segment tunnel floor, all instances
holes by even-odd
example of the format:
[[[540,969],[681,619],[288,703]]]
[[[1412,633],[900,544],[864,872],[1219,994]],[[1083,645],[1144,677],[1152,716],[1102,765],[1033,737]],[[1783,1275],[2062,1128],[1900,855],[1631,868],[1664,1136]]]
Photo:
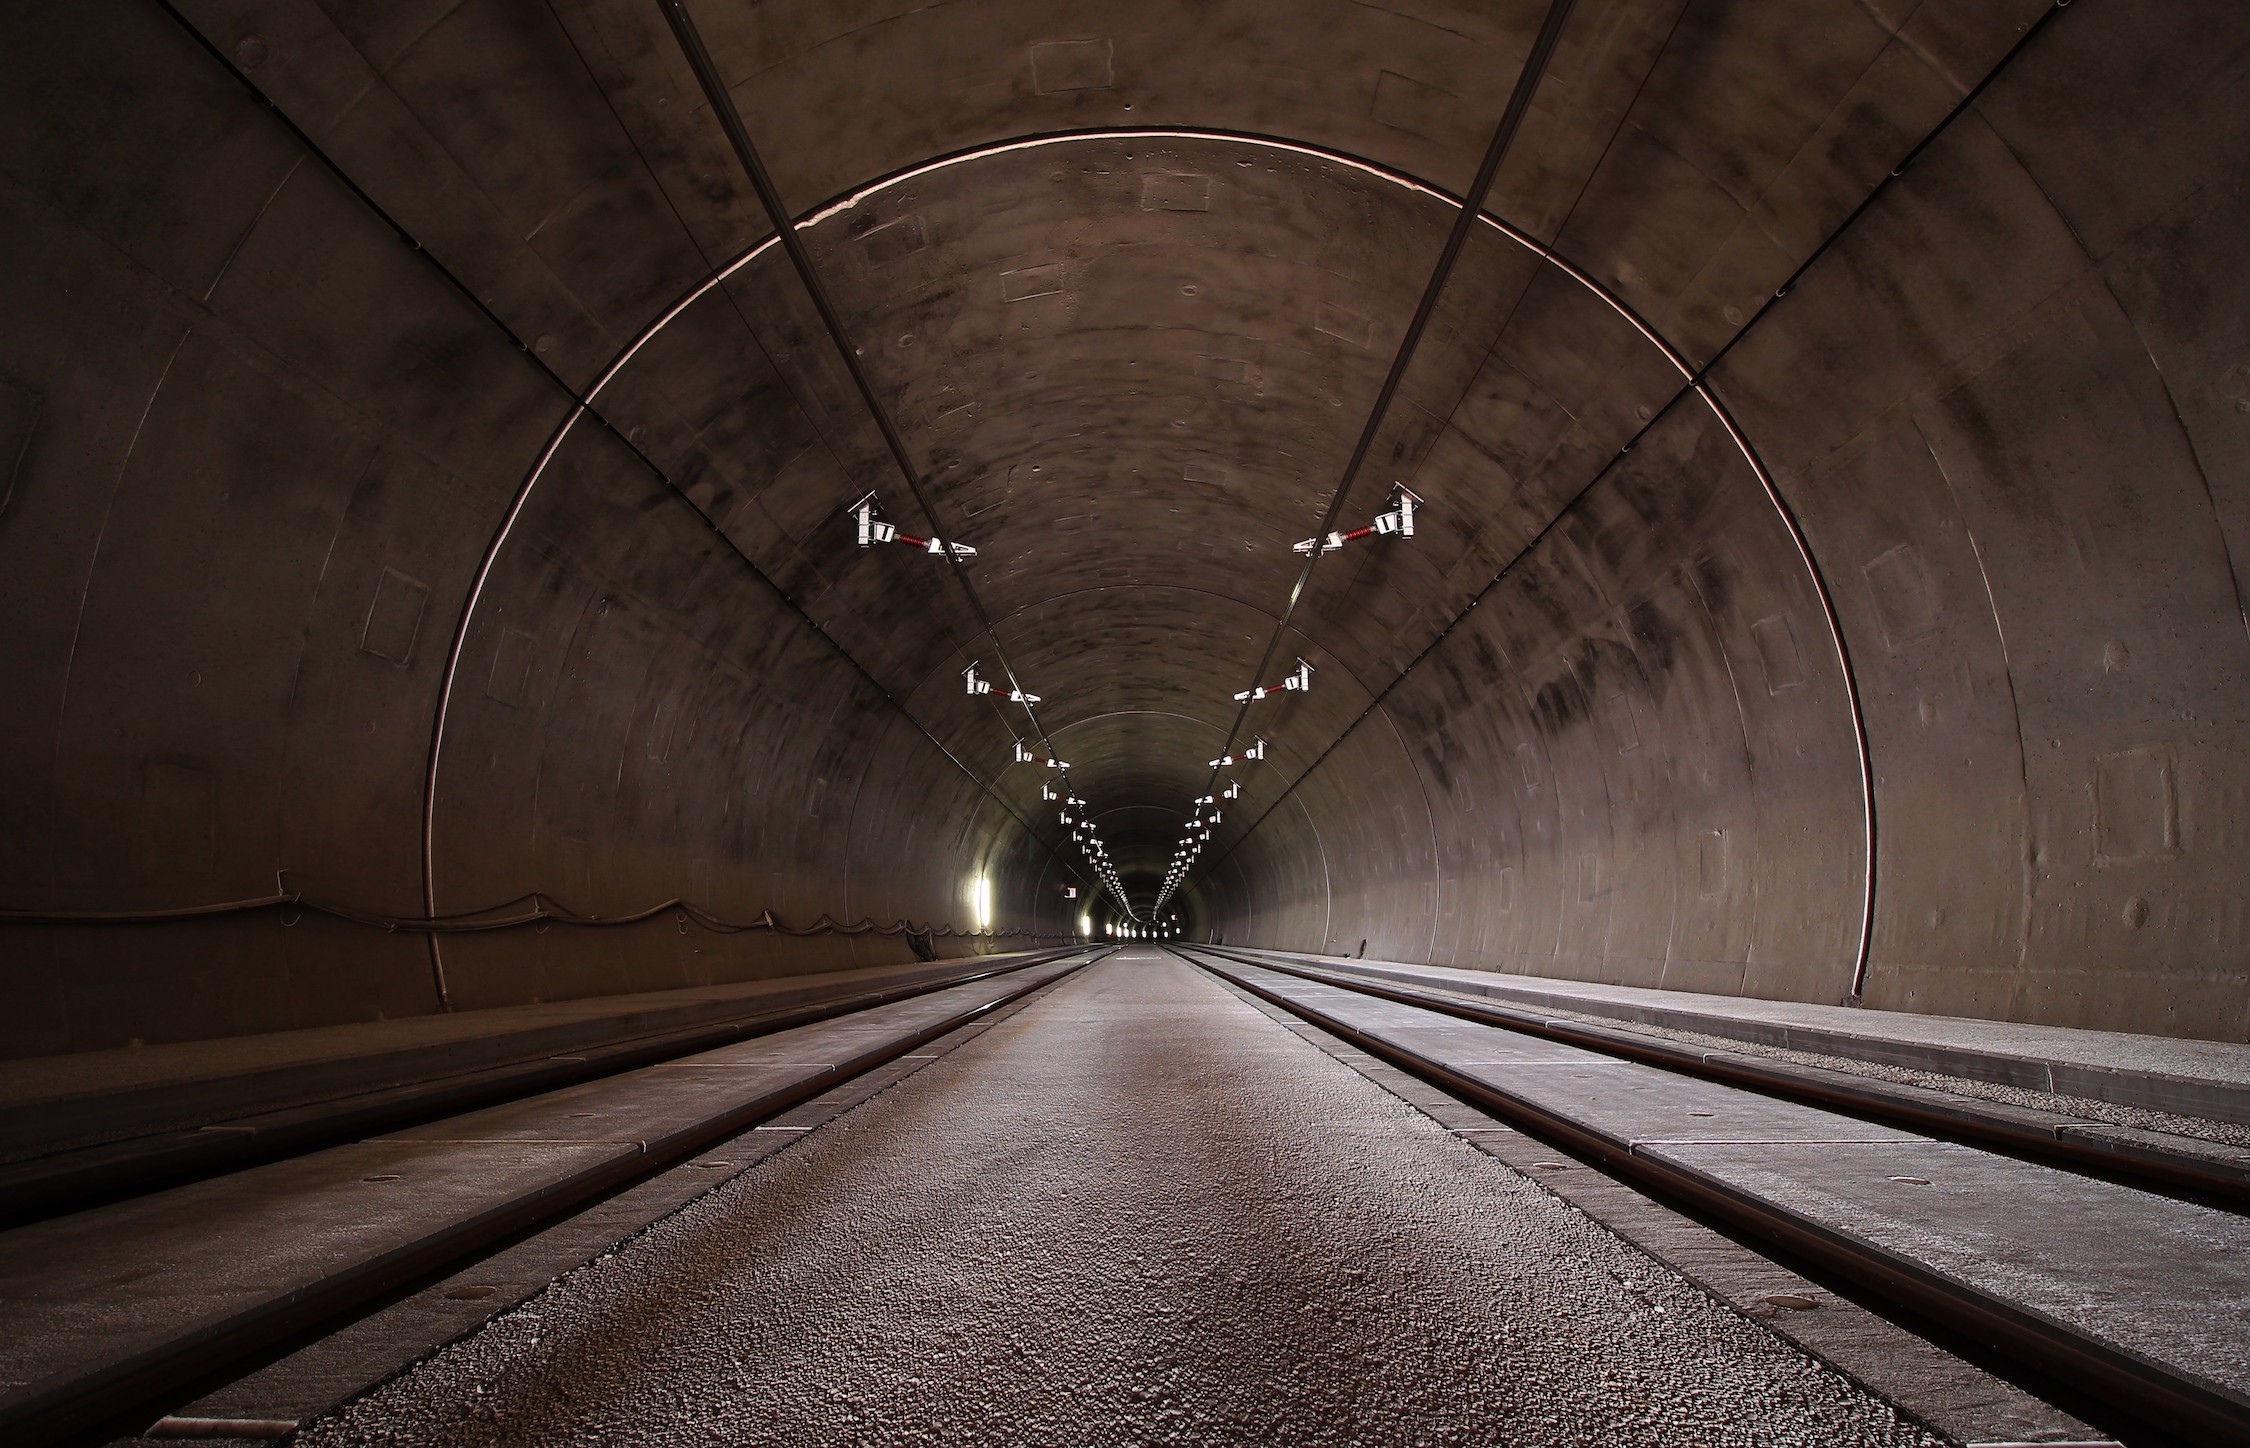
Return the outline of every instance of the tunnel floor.
[[[307,1432],[304,1443],[1114,1443],[1909,1444],[1938,1440],[1267,1016],[1229,988],[1160,952],[1138,948],[1071,976],[974,1040]]]

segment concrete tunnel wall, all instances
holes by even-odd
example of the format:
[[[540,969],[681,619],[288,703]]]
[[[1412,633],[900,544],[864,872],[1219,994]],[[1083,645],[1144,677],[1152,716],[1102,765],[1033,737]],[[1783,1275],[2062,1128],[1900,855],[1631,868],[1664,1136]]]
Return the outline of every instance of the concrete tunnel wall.
[[[2015,49],[2045,5],[1996,2],[1892,18],[1859,3],[1588,2],[1579,8],[1349,511],[1373,513],[1394,477],[1428,500],[1420,537],[1324,560],[1286,644],[1318,668],[1312,693],[1260,705],[1250,727],[1270,742],[1177,907],[1194,930],[1248,943],[1819,1001],[1884,1006],[2243,1040],[2250,1027],[2243,890],[2247,321],[2239,254],[2248,18],[2233,7],[2080,1]],[[931,558],[852,547],[839,509],[869,487],[919,525],[653,6],[606,0],[95,2],[12,14],[0,128],[0,402],[3,905],[50,914],[187,909],[292,890],[390,917],[485,908],[535,890],[603,915],[682,895],[716,916],[969,923],[969,881],[993,881],[997,936],[937,940],[949,952],[1073,934],[1086,882],[992,702],[962,696],[957,670],[991,656]],[[1529,3],[862,6],[702,3],[696,14],[951,527],[979,548],[975,581],[1131,888],[1152,892],[1359,427],[1540,16]],[[161,923],[0,925],[1,1050],[24,1056],[437,1010],[432,952],[413,934],[272,909]],[[639,925],[445,936],[436,963],[458,1008],[907,959],[903,938],[717,933],[667,915]]]

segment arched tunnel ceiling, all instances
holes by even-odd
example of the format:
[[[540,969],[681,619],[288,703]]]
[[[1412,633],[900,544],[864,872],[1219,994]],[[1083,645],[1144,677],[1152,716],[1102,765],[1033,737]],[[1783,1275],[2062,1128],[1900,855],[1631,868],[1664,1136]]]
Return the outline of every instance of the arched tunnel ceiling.
[[[1173,131],[1076,135],[955,154],[822,208],[805,223],[811,250],[910,449],[926,461],[941,526],[980,550],[971,571],[1024,682],[1048,700],[1043,719],[1096,817],[1124,805],[1162,805],[1110,838],[1119,865],[1159,876],[1302,563],[1291,545],[1315,529],[1457,206],[1449,197],[1360,160],[1267,141]],[[1425,500],[1418,545],[1326,559],[1288,642],[1321,679],[1312,697],[1275,699],[1248,723],[1276,752],[1246,785],[1238,821],[1259,815],[1624,443],[1680,391],[1685,373],[1641,321],[1588,281],[1544,267],[1538,243],[1482,226],[1373,455],[1380,461],[1358,497],[1371,515],[1401,480]],[[851,549],[842,508],[871,479],[893,515],[919,523],[779,254],[765,245],[637,346],[594,398],[739,545],[769,573],[803,579],[797,595],[964,759],[1002,762],[1024,719],[987,701],[953,700],[955,676],[983,646],[940,569]],[[814,434],[793,457],[733,454],[726,438],[771,436],[772,390],[741,391],[745,350],[794,383]],[[1043,819],[1037,770],[1016,770],[1002,785],[1021,813]]]
[[[2228,249],[2241,20],[2211,5],[2161,19],[2094,4],[2024,40],[2050,6],[1594,0],[1578,5],[1342,521],[1365,522],[1397,479],[1426,500],[1419,535],[1323,560],[1279,654],[1315,666],[1315,688],[1255,705],[1247,728],[1270,741],[1194,877],[1198,918],[1239,938],[1645,982],[2069,1020],[2123,1008],[2152,1030],[2250,1030],[2249,944],[2222,855],[2239,810],[2245,527]],[[962,692],[959,670],[998,662],[935,558],[853,546],[842,509],[871,487],[909,532],[919,518],[654,4],[625,1],[101,0],[101,22],[25,16],[4,147],[26,243],[21,336],[72,340],[6,363],[52,419],[85,419],[89,476],[163,475],[46,521],[47,485],[20,488],[17,535],[71,540],[18,572],[26,605],[14,744],[57,782],[25,777],[17,872],[59,906],[184,905],[259,888],[274,867],[387,912],[444,912],[556,888],[611,910],[677,894],[882,917],[956,910],[961,876],[993,875],[1010,919],[1069,929],[1061,886],[1086,882],[1031,768],[1006,766],[1021,714]],[[1535,4],[700,4],[694,14],[842,315],[1021,676],[1124,872],[1158,877],[1289,588],[1545,8]],[[553,942],[460,944],[492,998],[600,988],[600,958]],[[206,715],[132,623],[177,606],[187,617],[232,710]],[[166,873],[149,831],[166,792],[214,792],[206,865]],[[228,471],[312,479],[245,504],[187,493]],[[418,611],[393,654],[378,636],[387,587]],[[388,694],[353,673],[372,655],[413,682]],[[126,323],[72,310],[78,295],[119,296]],[[166,561],[174,536],[212,540],[195,566]]]

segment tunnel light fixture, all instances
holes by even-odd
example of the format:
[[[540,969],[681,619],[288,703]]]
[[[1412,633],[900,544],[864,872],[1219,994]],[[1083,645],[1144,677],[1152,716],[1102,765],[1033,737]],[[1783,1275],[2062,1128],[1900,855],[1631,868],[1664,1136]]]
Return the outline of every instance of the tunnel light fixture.
[[[1240,798],[1241,787],[1239,782],[1231,782],[1226,790],[1222,792],[1220,797],[1229,800]]]
[[[973,883],[972,892],[973,911],[980,931],[990,931],[992,920],[992,887],[988,877],[978,876]]]
[[[1367,525],[1350,531],[1332,531],[1323,538],[1306,539],[1293,544],[1293,552],[1310,555],[1317,547],[1321,554],[1338,550],[1349,543],[1373,536],[1414,537],[1415,513],[1422,500],[1402,483],[1394,482],[1390,507]]]
[[[1297,668],[1281,682],[1272,686],[1256,686],[1251,689],[1236,693],[1233,697],[1236,702],[1244,702],[1261,700],[1275,693],[1309,691],[1312,667],[1300,657],[1297,661]]]
[[[1058,796],[1051,786],[1043,783],[1041,787],[1041,797],[1043,801],[1054,801]]]
[[[897,543],[912,547],[933,556],[944,556],[949,552],[957,558],[974,557],[977,549],[961,543],[945,543],[935,537],[924,538],[905,533],[881,518],[875,493],[870,490],[848,509],[855,520],[855,534],[859,548],[865,548],[884,543]]]
[[[980,663],[973,661],[963,672],[966,693],[972,696],[993,694],[993,683],[978,676],[977,671]],[[1024,704],[1035,704],[1042,701],[1041,696],[1016,689],[1010,689],[1005,696],[1009,701]]]

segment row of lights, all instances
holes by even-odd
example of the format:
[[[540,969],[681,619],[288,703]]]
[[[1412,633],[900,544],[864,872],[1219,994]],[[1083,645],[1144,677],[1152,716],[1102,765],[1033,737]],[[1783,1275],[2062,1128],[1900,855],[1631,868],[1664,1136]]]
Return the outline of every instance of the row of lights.
[[[1106,927],[1106,933],[1111,937],[1125,939],[1152,939],[1175,938],[1181,933],[1175,917],[1172,922],[1150,925],[1125,925],[1111,924]]]
[[[1179,843],[1156,902],[1156,909],[1161,910],[1211,838],[1211,827],[1224,821],[1220,802],[1238,799],[1241,793],[1240,781],[1230,781],[1226,788],[1213,795],[1207,795],[1194,800],[1194,812]],[[1263,759],[1265,755],[1265,741],[1260,739],[1241,757],[1246,760]]]
[[[1055,771],[1058,784],[1042,784],[1042,800],[1060,803],[1060,822],[1072,831],[1072,841],[1079,847],[1089,867],[1130,918],[1135,918],[1094,824],[1083,816],[1083,802],[1069,790],[1069,762],[1036,754],[1025,740],[1017,737],[1012,744],[1012,763],[1036,763]],[[969,545],[906,534],[881,517],[875,493],[871,490],[849,507],[858,546],[863,549],[887,543],[906,545],[932,556],[974,557],[977,550]],[[962,674],[966,693],[973,697],[995,694],[993,683],[978,676],[978,662],[972,661]],[[980,928],[990,928],[989,883],[982,879],[977,882]],[[1042,698],[1012,685],[1003,697],[1028,709]],[[1081,933],[1091,934],[1091,917],[1081,914]],[[1069,888],[1068,898],[1076,898],[1076,887]]]
[[[1218,803],[1240,797],[1240,781],[1231,781],[1222,792],[1197,798],[1155,904],[1159,912],[1174,894],[1212,837],[1211,828],[1223,819]],[[1423,501],[1402,483],[1394,483],[1389,507],[1364,527],[1299,541],[1292,550],[1301,554],[1327,553],[1368,537],[1413,538],[1415,531],[1415,514]],[[1294,671],[1277,685],[1256,685],[1232,696],[1237,703],[1249,704],[1278,693],[1309,692],[1313,669],[1301,656]],[[1247,751],[1208,762],[1214,773],[1239,763],[1264,759],[1267,741],[1260,737]]]
[[[1060,803],[1059,819],[1131,924],[1107,926],[1109,934],[1139,939],[1178,933],[1177,923],[1141,925],[1128,901],[1096,827],[1084,814],[1084,802],[1069,789],[1068,761],[1036,755],[1022,738],[1013,741],[1011,763],[1037,763],[1055,771],[1060,785],[1042,784],[1042,800]],[[1231,781],[1223,792],[1198,798],[1157,898],[1156,911],[1161,911],[1211,839],[1211,827],[1223,821],[1218,801],[1240,798],[1240,781]],[[1364,527],[1299,541],[1292,549],[1303,554],[1326,553],[1371,536],[1413,537],[1420,498],[1401,483],[1395,483],[1389,508]],[[882,518],[872,489],[849,508],[861,549],[884,543],[900,543],[932,556],[972,557],[977,551],[969,545],[907,535]],[[1277,693],[1309,692],[1314,667],[1299,656],[1295,671],[1273,686],[1256,685],[1233,696],[1237,703],[1257,702]],[[1267,744],[1259,737],[1249,748],[1208,762],[1213,772],[1265,758]],[[993,695],[993,683],[979,677],[974,660],[962,673],[969,696]],[[1012,685],[1004,697],[1028,708],[1041,698]],[[980,879],[979,919],[989,925],[989,885]],[[1090,933],[1091,915],[1081,915],[1081,930]]]

